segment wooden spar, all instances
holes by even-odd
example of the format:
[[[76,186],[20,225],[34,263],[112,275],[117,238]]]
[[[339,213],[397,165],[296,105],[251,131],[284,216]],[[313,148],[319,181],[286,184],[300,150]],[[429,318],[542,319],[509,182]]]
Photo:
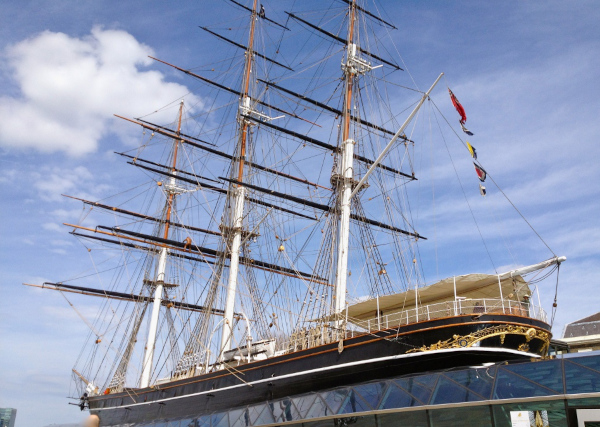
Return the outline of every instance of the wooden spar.
[[[165,165],[145,159],[118,152],[114,153],[131,159],[135,162],[141,162],[168,169],[170,166]],[[197,179],[201,179],[217,183],[220,183],[217,180],[200,175],[193,173],[181,170],[182,169],[175,169],[176,174],[181,174],[185,175],[190,176]]]
[[[309,181],[305,179],[296,177],[261,165],[250,161],[246,161],[246,164],[251,167],[276,175],[294,180],[298,182],[320,188],[326,189],[331,191],[331,189]],[[235,160],[235,157],[221,151],[208,147],[202,145],[184,138],[180,138],[180,142],[187,144],[231,161]],[[115,114],[115,117],[128,121],[168,137],[175,138],[176,134],[168,132],[165,130],[153,127],[141,122],[121,116]],[[189,175],[195,175],[188,172],[182,172]],[[116,154],[127,156],[121,152]],[[207,179],[213,181],[212,179],[202,177],[203,179]],[[163,164],[159,166],[166,167]],[[380,166],[384,168],[386,166]]]
[[[327,143],[318,140],[308,136],[273,124],[269,122],[264,122],[255,120],[259,124],[273,129],[280,132],[285,133],[289,135],[305,141],[310,143],[316,146],[332,151],[337,151],[337,147]],[[246,115],[243,117],[250,120],[254,120],[251,116]]]
[[[87,385],[85,386],[90,386],[94,387],[93,393],[97,393],[99,392],[99,388],[89,381],[80,373],[76,370],[77,369],[72,368],[72,372],[83,382]],[[23,285],[41,287],[39,286],[27,284]]]
[[[343,112],[329,105],[313,99],[306,96],[302,94],[292,91],[277,84],[261,79],[256,80],[268,86],[273,87],[279,91],[286,93],[316,106],[324,110],[328,111],[337,115],[343,115]],[[387,134],[394,135],[395,132],[374,124],[363,119],[357,117],[353,115],[349,115],[352,120],[371,128],[375,129]]]
[[[354,7],[358,10],[362,12],[380,22],[388,26],[393,29],[397,29],[397,27],[390,23],[384,20],[367,10],[355,4]],[[347,4],[351,4],[351,0],[340,0]]]
[[[148,246],[124,242],[117,240],[103,238],[96,236],[79,233],[73,231],[69,234],[84,238],[91,239],[140,250],[151,252],[156,252],[156,249]],[[205,258],[200,258],[182,254],[180,253],[172,253],[170,256],[208,264],[215,265],[216,263]],[[259,269],[267,271],[274,271],[275,273],[289,277],[300,278],[299,274],[290,274],[285,272],[270,270],[261,266],[252,264],[253,260],[245,258],[244,259],[248,261],[246,265]],[[310,277],[310,282],[320,284],[327,286],[332,286],[325,279],[317,276],[316,278]],[[127,236],[114,236],[117,237],[127,239]],[[114,235],[109,233],[102,233],[107,234]],[[101,233],[101,231],[95,231]]]
[[[148,220],[159,223],[161,223],[165,220],[147,215],[146,215],[131,211],[126,210],[116,207],[99,203],[63,194],[61,195],[75,200],[78,200],[88,205],[100,208],[106,210],[123,214],[132,216],[138,218]],[[200,232],[213,235],[220,236],[221,234],[220,232],[209,230],[178,223],[170,222],[170,225],[174,227],[183,228],[187,230]]]
[[[78,237],[80,237],[100,241],[109,243],[134,249],[155,253],[157,252],[157,249],[154,247],[144,245],[136,244],[125,242],[118,240],[109,239],[77,232],[73,231],[68,233]],[[171,253],[170,256],[179,258],[186,259],[193,261],[207,263],[205,264],[215,265],[215,262],[209,260],[205,258],[201,258],[193,257],[185,255],[178,253]]]
[[[289,31],[290,29],[287,27],[275,21],[270,19],[265,16],[261,16],[261,19],[263,19],[276,25],[284,29]],[[249,8],[238,2],[234,0],[229,0],[233,3],[239,6],[248,11],[252,12],[252,9]]]
[[[348,45],[348,40],[344,39],[313,24],[307,21],[302,19],[290,12],[286,12],[290,17],[326,35],[334,40],[339,42],[344,45]],[[396,69],[397,70],[404,70],[397,65],[382,58],[372,53],[361,48],[358,48],[360,52]]]
[[[354,197],[366,182],[369,176],[375,168],[383,159],[387,153],[394,145],[399,136],[403,134],[405,129],[422,106],[426,99],[428,99],[431,92],[445,73],[441,73],[433,84],[423,96],[414,109],[397,132],[382,151],[374,162],[354,188],[350,197]]]
[[[169,177],[198,186],[204,189],[212,190],[226,194],[227,190],[208,184],[202,182],[197,179],[188,178],[168,172],[163,170],[157,169],[147,166],[133,162],[126,162],[129,164],[137,167]]]
[[[167,172],[131,162],[128,162],[128,164],[166,176],[175,178],[176,179],[199,186],[203,189],[205,189],[223,194],[227,194],[229,192],[225,189],[196,181],[178,175],[174,175]],[[257,199],[247,197],[246,200],[255,204],[271,208],[297,216],[315,221],[315,217],[308,216],[282,207],[267,203]]]
[[[163,126],[144,120],[140,118],[135,118],[140,122],[142,122],[155,127],[156,128],[162,129],[176,134],[176,130],[171,129],[167,127]],[[189,135],[182,132],[180,132],[179,135],[189,139],[193,140],[216,147],[216,144]]]
[[[326,212],[334,212],[335,209],[328,205],[318,203],[307,200],[303,198],[290,195],[273,190],[261,187],[251,184],[229,179],[221,176],[220,179],[236,184],[244,186],[271,196],[277,197]],[[411,232],[383,223],[355,214],[351,214],[350,218],[357,221],[367,223],[378,227],[384,229],[397,232],[417,238],[427,240],[426,238],[416,233]]]
[[[158,238],[154,236],[144,235],[140,233],[135,233],[144,237],[138,237],[127,235],[133,233],[123,230],[117,230],[113,228],[109,228],[111,232],[91,228],[68,223],[64,223],[65,226],[100,234],[116,237],[136,242],[147,244],[151,244],[159,248],[165,248],[183,253],[189,253],[204,256],[211,258],[216,258],[222,254],[221,252],[207,248],[201,248],[192,244],[191,248],[185,249],[183,243],[165,239]],[[271,271],[285,276],[305,279],[309,279],[313,282],[326,285],[329,285],[325,279],[308,273],[298,272],[294,270],[245,257],[239,257],[245,265],[267,271]],[[77,234],[81,237],[96,237]],[[147,249],[143,247],[139,249]]]
[[[168,137],[172,138],[176,138],[177,136],[176,132],[174,131],[162,129],[152,125],[147,124],[137,120],[131,119],[115,114],[113,115],[116,117],[122,119],[141,126],[144,128]],[[228,159],[232,159],[234,157],[215,149],[208,147],[202,145],[198,143],[185,138],[180,137],[179,140],[182,142],[214,154],[219,155]]]
[[[223,90],[234,94],[241,97],[241,92],[239,91],[201,76],[190,71],[182,68],[175,65],[151,56],[148,57],[152,59],[174,68],[182,72]],[[315,123],[301,117],[293,113],[274,106],[259,100],[253,99],[253,101],[260,105],[267,107],[300,120],[302,120],[316,126],[321,127],[321,126]]]
[[[203,30],[223,40],[228,42],[233,45],[239,48],[246,50],[248,49],[248,47],[238,43],[214,32],[205,27],[198,26]],[[294,71],[293,69],[270,58],[260,53],[254,52],[254,55],[258,56],[274,64],[287,69],[290,71]]]
[[[324,211],[328,211],[331,209],[329,205],[313,202],[302,197],[298,197],[287,194],[255,185],[236,180],[223,177],[218,178],[236,185],[248,187],[249,188],[272,196],[277,197],[310,207],[318,209]]]
[[[324,148],[333,152],[337,152],[339,148],[330,144],[317,140],[306,135],[283,128],[268,122],[258,122],[262,125],[297,138],[310,143],[319,147]],[[390,172],[403,176],[412,180],[418,180],[414,175],[410,175],[385,165],[378,163],[377,167]],[[374,161],[354,153],[354,158],[367,164],[373,164]],[[251,116],[243,116],[247,118],[254,120]]]
[[[97,233],[98,229],[103,230],[109,230],[111,235],[118,237],[132,236],[137,239],[143,239],[141,241],[145,243],[153,243],[151,244],[159,243],[161,248],[167,247],[170,248],[175,247],[181,250],[187,251],[188,248],[185,248],[185,243],[180,242],[169,239],[132,231],[121,229],[118,227],[112,227],[99,225],[95,228]],[[213,249],[202,247],[192,244],[191,246],[194,250],[194,252],[209,256],[214,258],[220,253]]]
[[[223,177],[219,177],[219,179],[233,183],[237,185],[241,185],[272,196],[281,198],[327,212],[333,209],[328,205],[312,202],[306,199],[292,196],[272,190]],[[223,194],[227,194],[227,190],[217,187],[195,181],[181,176],[169,174],[168,172],[129,162],[131,164],[144,169],[196,185],[200,185],[205,189]],[[357,215],[351,213],[351,219],[377,226],[380,228],[401,233],[426,240],[426,238],[416,233],[409,232],[402,229]],[[280,206],[272,204],[253,198],[246,197],[246,201],[268,207],[308,219],[313,220],[316,218],[305,215],[293,210],[286,209]]]
[[[90,296],[100,297],[124,301],[139,302],[151,302],[153,298],[146,296],[92,288],[78,286],[68,285],[61,283],[52,283],[46,282],[43,285],[39,285],[23,283],[23,285],[58,291],[80,294]],[[175,300],[164,300],[160,303],[164,306],[196,312],[205,312],[219,316],[223,316],[223,310],[217,309],[208,309],[206,307]],[[236,316],[241,316],[237,312]]]

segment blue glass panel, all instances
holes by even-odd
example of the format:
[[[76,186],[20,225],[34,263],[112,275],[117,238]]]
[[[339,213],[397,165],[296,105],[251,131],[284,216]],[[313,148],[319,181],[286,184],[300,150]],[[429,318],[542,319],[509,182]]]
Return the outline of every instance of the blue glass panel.
[[[306,414],[304,418],[314,418],[326,416],[332,414],[329,409],[325,402],[318,396],[317,396],[311,407]]]
[[[417,406],[422,405],[416,398],[394,384],[390,384],[378,409],[389,409],[407,407],[413,406]]]
[[[592,356],[588,357],[581,357],[565,359],[572,363],[587,367],[588,368],[600,372],[600,356]]]
[[[494,393],[494,399],[522,398],[525,397],[544,396],[556,394],[555,392],[536,383],[522,377],[520,377],[502,367],[499,367],[497,373],[496,385]]]
[[[325,392],[320,394],[321,397],[326,403],[330,409],[334,414],[338,412],[342,403],[343,403],[348,392],[346,389],[342,389],[338,390],[334,390],[329,392]]]
[[[577,363],[574,363],[570,360],[564,360],[564,366],[566,382],[567,394],[596,392],[600,392],[600,372],[581,365]]]
[[[195,420],[193,419],[184,419],[180,420],[180,427],[196,427]]]
[[[556,392],[561,394],[563,393],[562,366],[561,360],[556,359],[554,360],[541,361],[533,363],[526,363],[510,364],[502,367],[502,368],[515,373]]]
[[[447,372],[443,374],[446,377],[450,378],[471,391],[487,399],[491,398],[493,383],[496,373],[496,366],[492,366],[487,368],[473,369]]]
[[[263,410],[262,411],[256,418],[252,420],[252,425],[257,426],[269,424],[271,424],[275,422],[274,417],[270,408],[268,405],[262,405]]]
[[[311,407],[316,397],[315,395],[305,395],[291,399],[298,410],[301,418],[305,418],[306,414]]]
[[[435,390],[431,399],[430,404],[438,404],[455,403],[485,400],[485,398],[471,391],[465,387],[460,386],[459,384],[441,375],[439,379]]]
[[[344,414],[355,413],[359,412],[370,411],[371,409],[367,403],[351,389],[347,396],[338,413],[339,414]]]
[[[181,420],[171,420],[167,422],[167,427],[180,427],[181,425]],[[183,426],[185,427],[185,425]]]
[[[254,425],[254,421],[259,418],[259,417],[266,407],[268,405],[264,404],[258,404],[252,406],[248,408],[248,425]]]
[[[224,412],[220,413],[216,413],[211,415],[211,426],[214,427],[228,427],[228,423],[229,423],[228,419],[227,412]]]
[[[245,427],[250,425],[250,422],[248,414],[248,410],[245,408],[240,408],[238,409],[233,409],[228,412],[229,422],[229,427]]]
[[[438,374],[431,374],[429,375],[422,375],[414,377],[413,376],[414,381],[418,383],[427,388],[432,389],[434,388],[438,378]]]
[[[212,415],[208,414],[200,416],[195,420],[195,424],[192,424],[194,425],[189,427],[210,427],[211,423]]]
[[[600,372],[600,354],[588,356],[582,357],[577,357],[567,358],[570,362],[578,364]]]
[[[381,382],[377,383],[364,384],[359,386],[353,387],[354,391],[359,395],[369,404],[371,408],[376,409],[379,405],[382,399],[385,392],[386,384],[387,383]]]
[[[433,389],[438,378],[437,374],[433,375],[427,375],[420,377],[414,377],[394,380],[396,384],[413,396],[423,404],[427,404],[429,401],[433,391]]]
[[[268,407],[271,411],[276,422],[287,422],[302,419],[298,411],[295,406],[289,398],[285,398],[277,401],[273,401],[268,403]]]

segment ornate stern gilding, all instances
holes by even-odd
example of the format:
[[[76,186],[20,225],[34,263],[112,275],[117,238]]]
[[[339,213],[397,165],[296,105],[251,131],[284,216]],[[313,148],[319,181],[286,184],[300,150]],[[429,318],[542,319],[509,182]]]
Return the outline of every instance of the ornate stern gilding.
[[[520,335],[525,337],[526,343],[521,344],[518,348],[519,351],[529,351],[529,342],[534,339],[539,339],[545,342],[540,352],[543,356],[546,352],[550,343],[550,333],[531,327],[508,325],[502,325],[500,326],[492,326],[464,336],[456,335],[449,339],[426,346],[409,350],[407,353],[424,352],[443,349],[473,347],[475,344],[492,337],[499,336],[502,345],[507,335]]]

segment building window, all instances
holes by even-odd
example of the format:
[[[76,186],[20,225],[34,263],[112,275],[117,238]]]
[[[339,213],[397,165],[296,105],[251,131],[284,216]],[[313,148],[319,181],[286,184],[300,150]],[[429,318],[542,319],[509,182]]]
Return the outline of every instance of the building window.
[[[567,427],[567,419],[564,402],[563,400],[555,400],[557,401],[552,401],[525,403],[520,403],[500,405],[492,405],[495,424],[497,426],[511,425],[511,411],[546,411],[548,416],[548,422],[551,427]]]
[[[429,411],[430,417],[431,427],[454,427],[458,426],[463,427],[492,427],[491,412],[490,414],[489,406],[486,405],[482,406],[457,408],[447,408]],[[507,424],[496,424],[497,426],[504,425],[511,426],[510,422]]]

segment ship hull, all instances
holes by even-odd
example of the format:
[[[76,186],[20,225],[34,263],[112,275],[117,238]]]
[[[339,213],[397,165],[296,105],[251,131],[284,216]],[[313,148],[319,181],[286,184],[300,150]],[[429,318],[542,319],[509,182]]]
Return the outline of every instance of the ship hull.
[[[497,362],[519,358],[544,356],[550,337],[549,326],[541,321],[521,316],[487,314],[479,316],[458,316],[422,322],[345,339],[341,347],[337,342],[238,366],[235,371],[218,371],[182,380],[162,384],[153,388],[131,390],[120,393],[89,398],[90,412],[99,416],[104,426],[198,415],[334,387],[395,376]]]

